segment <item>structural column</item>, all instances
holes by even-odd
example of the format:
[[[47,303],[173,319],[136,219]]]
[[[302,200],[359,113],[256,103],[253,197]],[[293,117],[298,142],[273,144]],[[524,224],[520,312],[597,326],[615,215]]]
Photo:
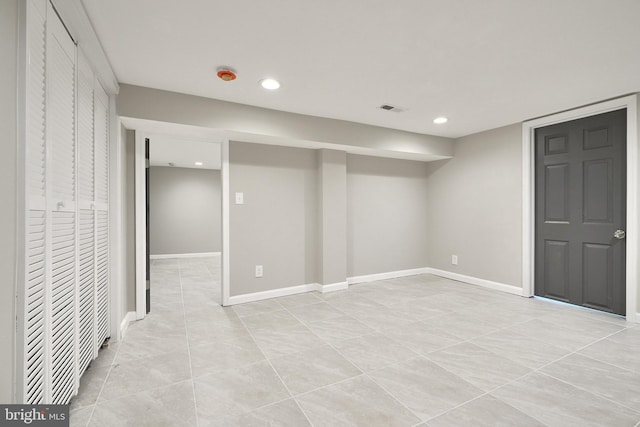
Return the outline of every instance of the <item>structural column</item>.
[[[319,244],[318,253],[318,280],[325,291],[347,288],[347,177],[346,152],[334,150],[320,149],[318,155],[318,240]]]

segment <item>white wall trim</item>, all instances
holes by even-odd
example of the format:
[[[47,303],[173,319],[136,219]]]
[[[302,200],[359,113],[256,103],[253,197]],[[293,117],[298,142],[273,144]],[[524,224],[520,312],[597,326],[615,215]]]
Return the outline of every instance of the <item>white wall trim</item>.
[[[136,310],[136,317],[138,320],[143,319],[146,315],[146,267],[145,263],[146,251],[146,220],[145,216],[146,208],[146,183],[145,170],[146,166],[145,155],[145,135],[141,132],[135,131],[135,158],[134,162],[135,190],[135,230],[136,284],[136,300],[135,304]]]
[[[150,259],[163,259],[186,258],[201,258],[221,256],[221,252],[207,252],[205,253],[192,253],[170,254],[162,254],[150,255]]]
[[[317,285],[316,289],[317,291],[322,293],[326,293],[343,290],[347,290],[349,285],[347,281],[343,281],[345,282],[338,282],[330,284],[323,285],[318,283],[315,285]]]
[[[126,236],[124,228],[125,208],[124,204],[125,184],[123,177],[126,151],[125,146],[126,141],[122,140],[121,123],[116,114],[115,96],[109,96],[109,193],[109,236],[110,286],[109,290],[110,300],[110,335],[112,339],[120,340],[118,320],[120,315],[126,308],[127,303],[126,298],[126,259],[125,246]]]
[[[125,314],[125,315],[120,324],[120,337],[118,341],[124,338],[128,328],[131,322],[136,321],[137,315],[138,314],[134,311],[130,311]]]
[[[221,143],[221,171],[222,213],[222,245],[221,268],[221,297],[223,306],[230,305],[230,259],[231,255],[230,248],[230,145],[229,140],[225,138]]]
[[[515,286],[492,281],[471,276],[469,276],[443,270],[428,268],[426,273],[453,280],[490,289],[504,292],[520,296],[525,296],[522,288]]]
[[[297,294],[318,290],[318,283],[311,283],[300,285],[264,291],[240,295],[232,296],[229,297],[227,305],[233,305],[258,301]]]
[[[430,268],[423,267],[414,269],[403,270],[381,273],[372,274],[368,275],[356,276],[347,278],[347,282],[349,285],[354,284],[371,282],[375,281],[382,280],[411,276],[428,273]]]
[[[638,193],[640,190],[638,136],[637,94],[627,96],[524,122],[522,130],[523,152],[523,256],[522,260],[523,266],[522,288],[524,296],[532,296],[534,292],[535,243],[534,234],[535,205],[534,198],[535,193],[534,166],[534,133],[536,128],[621,109],[626,108],[627,112],[627,165],[626,260],[626,316],[628,321],[639,322],[637,304],[639,274],[640,238],[640,210]]]
[[[322,285],[318,283],[313,283],[258,292],[234,296],[230,296],[228,305],[233,305],[259,301],[274,298],[310,292],[317,291],[317,292],[326,293],[348,289],[348,283],[346,282],[337,282],[332,284]]]

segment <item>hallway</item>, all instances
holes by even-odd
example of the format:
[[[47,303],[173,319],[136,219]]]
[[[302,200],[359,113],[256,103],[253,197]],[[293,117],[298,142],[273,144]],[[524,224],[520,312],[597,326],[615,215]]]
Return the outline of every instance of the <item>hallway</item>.
[[[617,317],[537,299],[527,299],[428,275],[415,276],[350,286],[349,290],[326,294],[308,293],[226,308],[219,307],[220,270],[218,258],[154,260],[152,267],[152,313],[143,321],[131,324],[122,343],[112,343],[91,365],[81,381],[80,393],[71,403],[71,426],[263,426],[435,426],[490,425],[545,426],[636,426],[640,419],[640,328]]]

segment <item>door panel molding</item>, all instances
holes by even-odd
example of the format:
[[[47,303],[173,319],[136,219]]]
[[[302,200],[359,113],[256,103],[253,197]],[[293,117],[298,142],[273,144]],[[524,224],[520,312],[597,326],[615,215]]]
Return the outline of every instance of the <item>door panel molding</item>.
[[[638,295],[639,265],[638,260],[640,252],[638,231],[640,227],[639,215],[640,211],[638,193],[640,189],[640,184],[638,170],[640,163],[638,147],[638,135],[637,94],[627,96],[563,112],[524,122],[522,130],[523,156],[523,259],[523,275],[522,279],[523,295],[528,296],[533,296],[535,279],[535,252],[534,248],[535,238],[535,141],[534,134],[536,129],[555,124],[626,108],[627,128],[627,147],[626,216],[627,220],[626,239],[626,317],[629,322],[640,322],[640,316],[638,312]]]

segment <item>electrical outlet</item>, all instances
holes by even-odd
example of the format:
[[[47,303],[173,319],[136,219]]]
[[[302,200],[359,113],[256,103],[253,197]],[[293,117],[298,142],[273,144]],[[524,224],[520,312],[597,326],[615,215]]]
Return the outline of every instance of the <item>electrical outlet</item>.
[[[256,265],[255,270],[255,277],[258,278],[263,277],[263,266],[261,265]]]
[[[451,258],[451,264],[454,265],[458,265],[458,256],[456,255],[452,255]]]

